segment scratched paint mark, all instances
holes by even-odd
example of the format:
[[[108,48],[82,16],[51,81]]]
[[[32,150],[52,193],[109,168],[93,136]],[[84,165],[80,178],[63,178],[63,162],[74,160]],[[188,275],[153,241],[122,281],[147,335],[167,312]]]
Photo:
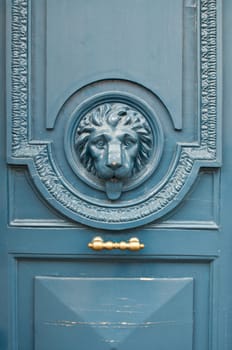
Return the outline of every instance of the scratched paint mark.
[[[112,344],[117,343],[121,343],[117,340],[113,339],[105,339],[104,342],[107,343]]]
[[[134,311],[126,310],[117,310],[114,312],[118,313],[129,314],[144,314],[144,312],[140,311],[142,312],[136,311],[132,310]]]
[[[174,320],[172,321],[165,321],[147,322],[137,323],[124,321],[120,322],[111,322],[107,321],[97,322],[84,322],[74,321],[63,320],[59,321],[45,321],[44,324],[48,326],[65,327],[71,327],[78,326],[82,327],[103,328],[119,329],[138,328],[149,328],[154,327],[160,325],[169,325],[178,326],[182,325],[191,324],[192,322],[193,321],[185,322],[178,322]]]
[[[139,311],[138,308],[142,308],[147,305],[139,304],[135,306],[131,305],[121,305],[121,307],[122,309],[115,310],[115,308],[106,308],[108,309],[102,308],[97,309],[95,308],[90,308],[92,309],[84,308],[80,308],[78,309],[79,311],[87,313],[87,312],[91,312],[110,313],[120,312],[125,313],[131,314],[132,312],[133,314],[136,313],[141,314],[145,312],[143,311]],[[130,307],[133,310],[129,310]]]

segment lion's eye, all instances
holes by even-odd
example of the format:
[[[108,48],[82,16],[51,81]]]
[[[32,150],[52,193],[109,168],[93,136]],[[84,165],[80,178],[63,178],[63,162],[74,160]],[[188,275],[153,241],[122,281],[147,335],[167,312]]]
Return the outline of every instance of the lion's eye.
[[[136,140],[132,138],[127,136],[127,137],[124,138],[123,143],[126,147],[130,147],[136,143]]]
[[[103,139],[99,139],[95,141],[95,146],[98,148],[104,148],[105,144],[105,140]]]

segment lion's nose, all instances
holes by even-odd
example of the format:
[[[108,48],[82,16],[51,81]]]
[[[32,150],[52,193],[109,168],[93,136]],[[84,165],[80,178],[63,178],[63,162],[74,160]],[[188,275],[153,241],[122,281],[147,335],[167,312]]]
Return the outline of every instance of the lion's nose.
[[[108,150],[108,157],[106,165],[112,169],[113,170],[115,170],[122,166],[121,157],[121,149],[120,145],[114,144],[113,145],[109,145]]]
[[[113,170],[115,170],[119,168],[120,166],[121,168],[121,164],[116,162],[113,162],[106,165],[111,168]]]

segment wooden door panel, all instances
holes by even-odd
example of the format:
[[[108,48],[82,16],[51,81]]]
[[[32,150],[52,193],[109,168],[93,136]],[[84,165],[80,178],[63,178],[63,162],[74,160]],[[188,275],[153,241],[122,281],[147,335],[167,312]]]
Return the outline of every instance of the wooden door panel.
[[[200,228],[217,229],[219,222],[219,207],[218,198],[220,190],[220,171],[208,168],[201,171],[196,182],[192,187],[191,192],[184,198],[182,202],[177,208],[160,220],[149,225],[149,227],[176,228],[190,228],[188,229]],[[46,203],[43,198],[34,185],[26,168],[13,168],[9,174],[9,194],[10,200],[9,213],[11,225],[22,227],[40,226],[67,227],[73,226],[77,227],[78,223],[73,223]],[[36,206],[31,206],[31,203],[36,203]],[[204,205],[204,210],[201,209]]]
[[[148,346],[159,345],[161,349],[168,349],[171,337],[173,349],[191,349],[193,343],[198,347],[207,348],[211,342],[209,323],[210,315],[214,313],[216,300],[211,288],[212,278],[216,265],[207,259],[197,262],[193,260],[157,259],[142,260],[137,258],[113,259],[109,257],[106,259],[70,259],[65,258],[61,260],[53,259],[18,258],[16,272],[18,279],[16,297],[16,305],[17,311],[14,322],[18,329],[18,337],[19,349],[31,349],[34,343],[36,349],[49,349],[57,343],[60,348],[67,342],[70,349],[74,347],[82,350],[94,340],[96,349],[103,347],[108,348],[128,349],[141,346],[140,342]],[[148,327],[144,334],[141,327],[144,322],[149,326],[149,322],[153,324],[154,328]],[[101,328],[100,324],[105,320],[112,325]],[[122,324],[122,328],[113,327],[113,322]],[[129,307],[134,312],[120,313],[116,310],[128,311]],[[146,305],[141,308],[142,315],[138,312],[141,304]],[[114,340],[116,343],[107,343],[107,340]],[[93,326],[97,322],[99,329]],[[163,323],[159,329],[159,322]],[[146,320],[140,321],[143,316]],[[135,336],[136,343],[132,342]],[[126,323],[131,324],[127,328]],[[168,322],[172,320],[174,324]]]
[[[217,63],[217,29],[220,23],[220,14],[214,2],[194,1],[156,1],[135,2],[128,1],[121,7],[102,0],[99,4],[63,0],[58,3],[51,1],[14,1],[9,9],[9,28],[12,44],[9,48],[9,92],[14,100],[7,105],[11,122],[8,130],[9,162],[13,164],[27,164],[31,178],[48,205],[70,219],[94,227],[117,230],[143,225],[163,217],[179,204],[191,189],[201,167],[220,167],[220,125],[217,112],[220,108],[220,100],[214,98],[220,83],[219,67]],[[102,123],[108,121],[107,117],[117,112],[117,123],[127,123],[129,129],[135,128],[135,114],[140,127],[136,126],[136,154],[131,158],[123,155],[120,171],[110,170],[108,165],[97,167],[97,158],[89,151],[89,137],[99,126],[93,117],[98,112]],[[82,141],[87,119],[89,134]],[[131,117],[130,121],[126,121],[125,114]],[[129,152],[120,146],[120,152]],[[83,19],[89,24],[84,26]]]
[[[5,350],[87,349],[136,350],[141,348],[163,350],[231,350],[224,336],[229,317],[228,253],[232,238],[226,234],[230,229],[229,192],[225,187],[232,164],[221,173],[222,120],[221,103],[221,0],[25,0],[0,0],[0,15],[4,14],[6,21],[6,53],[0,74],[6,68],[7,87],[3,86],[4,72],[0,93],[4,95],[1,111],[6,120],[7,148],[4,142],[5,128],[0,129],[3,174],[1,186],[2,192],[2,230],[0,236],[0,271],[3,283],[0,318],[0,346]],[[127,241],[136,236],[144,246],[139,252],[120,249],[95,251],[88,245],[97,235],[107,242]],[[91,142],[93,127],[106,127],[107,146]],[[131,168],[126,175],[113,169],[111,177],[107,177],[111,150],[120,167],[130,164]],[[96,148],[91,154],[91,147],[97,144],[99,153],[104,147],[102,167],[97,167]],[[230,138],[227,134],[224,159],[228,160]],[[131,145],[137,150],[132,158],[126,158]],[[123,134],[117,134],[120,124]]]

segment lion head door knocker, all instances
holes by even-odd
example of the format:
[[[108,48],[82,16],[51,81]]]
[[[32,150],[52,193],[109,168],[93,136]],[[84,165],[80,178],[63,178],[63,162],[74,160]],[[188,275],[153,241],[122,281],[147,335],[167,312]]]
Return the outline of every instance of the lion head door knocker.
[[[76,129],[75,136],[75,148],[79,161],[91,176],[97,177],[103,184],[104,190],[109,200],[115,200],[119,199],[124,189],[125,184],[127,184],[146,167],[150,159],[153,147],[153,136],[151,128],[145,117],[137,110],[126,104],[120,103],[106,103],[96,107],[83,116],[80,120]]]

